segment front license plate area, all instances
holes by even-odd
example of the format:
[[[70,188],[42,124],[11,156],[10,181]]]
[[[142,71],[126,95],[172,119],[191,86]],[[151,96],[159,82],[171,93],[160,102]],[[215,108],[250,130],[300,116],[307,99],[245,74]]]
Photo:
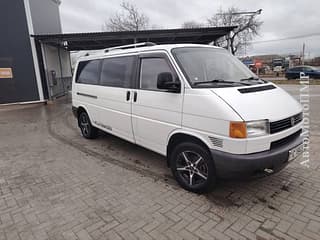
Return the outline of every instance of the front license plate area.
[[[299,145],[294,148],[290,150],[289,151],[288,162],[290,162],[294,160],[300,156],[303,152],[303,144],[301,144]]]

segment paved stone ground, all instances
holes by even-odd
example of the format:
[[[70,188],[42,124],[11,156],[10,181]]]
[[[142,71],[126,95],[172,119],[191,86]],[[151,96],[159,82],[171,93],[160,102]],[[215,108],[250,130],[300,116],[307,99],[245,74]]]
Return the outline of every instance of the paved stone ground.
[[[316,240],[320,239],[320,163],[319,159],[320,125],[320,87],[313,87],[311,91],[311,161],[310,168],[305,168],[296,161],[279,173],[266,178],[243,182],[220,182],[214,192],[206,195],[198,195],[186,192],[177,186],[165,164],[164,158],[156,154],[106,134],[102,134],[98,139],[91,141],[86,140],[81,137],[70,111],[70,106],[65,99],[54,105],[4,108],[0,108],[0,239],[72,239],[191,239],[305,239]],[[285,86],[296,97],[300,90],[296,87]]]

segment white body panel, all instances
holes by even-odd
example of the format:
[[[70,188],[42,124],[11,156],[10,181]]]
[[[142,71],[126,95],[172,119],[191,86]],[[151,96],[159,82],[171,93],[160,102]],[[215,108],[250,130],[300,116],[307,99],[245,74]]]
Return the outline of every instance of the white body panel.
[[[258,92],[242,94],[238,91],[239,87],[215,88],[191,88],[171,54],[171,49],[176,47],[191,46],[195,45],[157,45],[153,47],[145,47],[115,51],[94,56],[90,56],[80,60],[101,59],[109,57],[158,51],[166,53],[181,82],[181,93],[157,91],[96,86],[75,83],[74,76],[72,92],[74,107],[82,107],[86,109],[94,126],[108,132],[159,153],[165,155],[170,137],[177,133],[181,133],[193,136],[199,139],[211,149],[215,149],[234,154],[246,154],[269,150],[271,142],[281,139],[295,132],[301,128],[302,123],[298,124],[293,127],[274,134],[258,137],[242,139],[229,138],[229,126],[231,121],[247,121],[267,119],[271,121],[275,121],[290,117],[302,111],[301,106],[290,96],[280,88]],[[98,98],[92,98],[78,95],[78,91]],[[130,100],[126,101],[126,92],[130,90]],[[133,100],[134,91],[137,95],[137,100]],[[209,47],[201,45],[196,45],[197,47]]]
[[[272,121],[276,121],[301,112],[301,107],[299,103],[286,92],[278,87],[277,88],[269,90],[259,92],[247,93],[243,94],[238,91],[239,88],[217,88],[211,90],[223,99],[246,121],[250,121],[260,119],[269,119],[272,123]]]
[[[126,94],[130,89],[123,88],[119,88],[107,87],[103,86],[99,88],[98,95],[98,107],[100,115],[99,116],[99,122],[102,128],[108,131],[129,141],[134,142],[131,119],[131,110],[132,106],[130,101],[126,101]]]
[[[224,143],[223,150],[232,153],[245,153],[246,145],[246,141],[237,139],[229,139],[229,121],[242,121],[239,115],[219,97],[211,92],[209,89],[187,89],[185,93],[184,102],[182,127],[189,132],[196,132],[208,140],[208,137],[215,137],[223,140]],[[212,145],[209,140],[209,147],[214,149],[218,147]]]
[[[181,94],[160,92],[143,90],[137,90],[137,101],[132,106],[132,117],[134,134],[136,143],[140,145],[165,155],[166,153],[167,142],[168,136],[171,132],[181,128],[183,95]]]
[[[97,99],[92,96],[97,96],[97,92],[99,91],[100,86],[83,84],[73,84],[72,91],[73,106],[82,107],[85,109],[91,118],[91,122],[95,127],[95,121],[99,121],[100,119],[101,111],[100,113],[99,105]],[[85,96],[81,95],[79,95],[79,93],[84,94],[91,95],[92,97]]]

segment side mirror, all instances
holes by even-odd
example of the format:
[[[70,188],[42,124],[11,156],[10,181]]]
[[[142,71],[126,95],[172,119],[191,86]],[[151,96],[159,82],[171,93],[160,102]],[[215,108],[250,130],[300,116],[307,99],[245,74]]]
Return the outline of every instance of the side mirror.
[[[160,89],[164,89],[173,92],[180,92],[181,88],[181,85],[179,81],[174,81],[173,76],[170,72],[163,72],[159,74],[158,73],[157,82],[157,88]]]

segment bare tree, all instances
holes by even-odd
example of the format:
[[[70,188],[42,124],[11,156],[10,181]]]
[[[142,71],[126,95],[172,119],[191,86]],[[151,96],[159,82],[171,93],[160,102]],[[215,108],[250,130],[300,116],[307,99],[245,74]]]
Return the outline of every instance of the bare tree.
[[[107,20],[103,26],[103,30],[110,31],[133,31],[144,30],[148,28],[149,26],[149,18],[144,14],[139,12],[138,8],[134,5],[128,2],[123,1],[120,5],[122,9],[113,16]]]
[[[232,54],[234,54],[241,49],[245,48],[249,44],[248,42],[252,40],[254,36],[257,36],[260,28],[263,23],[256,18],[256,14],[239,14],[240,10],[234,7],[230,7],[227,11],[223,11],[221,8],[215,15],[208,19],[208,25],[217,27],[224,26],[239,26],[232,31],[229,35],[222,38],[217,41],[216,44],[223,47],[230,47]]]
[[[183,23],[181,27],[184,28],[198,28],[206,26],[202,23],[194,21],[187,21]]]

